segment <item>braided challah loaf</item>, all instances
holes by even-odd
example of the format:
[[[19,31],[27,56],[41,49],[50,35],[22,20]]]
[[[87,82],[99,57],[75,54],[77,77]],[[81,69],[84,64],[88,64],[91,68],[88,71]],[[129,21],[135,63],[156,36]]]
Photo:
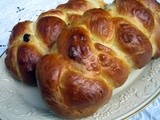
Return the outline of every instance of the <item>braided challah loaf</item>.
[[[106,10],[100,8],[98,9],[92,9],[85,12],[78,20],[67,26],[60,35],[56,44],[53,48],[52,53],[44,56],[39,60],[37,65],[36,74],[40,88],[41,88],[42,95],[47,104],[59,115],[70,118],[84,117],[92,114],[109,100],[112,94],[113,89],[122,85],[127,79],[130,72],[134,69],[141,68],[147,64],[153,57],[159,56],[160,26],[160,5],[155,1],[145,0],[147,1],[127,0],[116,0],[112,6],[108,6]]]
[[[55,43],[56,42],[59,35],[63,29],[67,27],[67,24],[69,24],[73,21],[74,21],[87,10],[93,8],[104,8],[105,4],[102,0],[88,1],[90,0],[69,0],[67,4],[59,5],[56,9],[50,10],[41,14],[37,20],[38,21],[32,22],[34,21],[26,21],[18,23],[13,29],[9,41],[7,52],[7,56],[5,60],[6,65],[7,67],[16,78],[21,81],[30,85],[36,85],[36,79],[35,74],[36,64],[39,59],[44,55],[52,51],[52,47]]]
[[[129,74],[132,70],[142,68],[153,58],[160,56],[160,4],[154,0],[115,0],[113,4],[103,9],[105,5],[102,1],[96,6],[94,2],[92,3],[88,2],[90,7],[84,7],[81,0],[76,1],[70,0],[67,4],[58,6],[56,10],[52,10],[45,13],[41,14],[36,23],[28,28],[27,26],[31,22],[27,22],[23,27],[13,30],[13,34],[11,37],[10,44],[6,60],[7,65],[18,77],[20,71],[24,72],[21,66],[29,69],[28,62],[34,63],[34,72],[36,69],[36,76],[41,93],[43,98],[50,108],[59,115],[66,118],[79,118],[89,116],[95,112],[110,99],[113,89],[123,85],[127,79]],[[23,42],[16,42],[14,36],[18,36],[22,32],[14,33],[14,31],[22,31],[26,30],[20,35],[23,39],[29,36],[31,44],[30,45],[36,46],[36,50],[31,50],[35,47],[30,47],[29,51],[24,47],[27,43],[19,44]],[[55,26],[57,25],[55,35],[54,33],[46,31],[51,27]],[[22,55],[27,55],[31,56],[29,60]],[[76,3],[83,9],[77,8]],[[25,54],[20,53],[26,50]],[[19,68],[15,67],[19,63]],[[35,51],[36,55],[31,52]],[[80,10],[77,13],[76,10]],[[13,61],[10,60],[12,57]],[[87,9],[92,8],[94,9]]]

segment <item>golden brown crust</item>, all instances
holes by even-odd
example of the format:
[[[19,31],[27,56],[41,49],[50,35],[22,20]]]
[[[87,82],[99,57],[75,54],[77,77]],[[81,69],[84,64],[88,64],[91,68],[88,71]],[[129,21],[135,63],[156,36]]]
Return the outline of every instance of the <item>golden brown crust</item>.
[[[79,20],[81,17],[81,15],[77,14],[68,14],[68,18],[70,22],[67,24],[69,25],[74,22],[76,21],[80,21]]]
[[[116,53],[110,48],[104,45],[99,43],[95,43],[94,45],[96,49],[96,50],[106,53],[110,55],[115,55]]]
[[[130,72],[130,70],[128,66],[121,60],[115,57],[108,54],[99,54],[99,58],[101,66],[102,66],[102,70],[101,73],[106,80],[113,86],[111,87],[115,87],[115,88],[123,85],[126,81]]]
[[[22,80],[20,74],[19,76],[19,72],[17,71],[19,71],[17,65],[17,58],[16,54],[17,48],[13,46],[14,47],[10,47],[10,49],[7,49],[7,53],[6,51],[7,55],[5,59],[5,64],[7,68],[12,74],[14,77],[20,80]]]
[[[62,116],[70,118],[84,117],[90,115],[97,110],[97,107],[101,106],[107,102],[110,97],[112,93],[112,88],[103,80],[99,78],[91,77],[85,77],[85,73],[83,76],[83,73],[79,73],[78,71],[74,70],[74,67],[60,55],[54,54],[50,55],[45,55],[39,62],[38,60],[37,71],[37,77],[39,80],[39,86],[40,86],[43,98],[47,101],[48,105],[57,113]]]
[[[145,34],[145,36],[149,38],[149,39],[152,44],[152,49],[153,47],[152,54],[152,58],[160,56],[159,51],[159,46],[157,43],[157,41],[159,41],[157,36],[159,36],[160,32],[159,33],[160,19],[160,4],[155,0],[115,0],[116,7],[112,9],[117,12],[111,12],[113,16],[117,17],[121,17],[128,20],[129,21],[137,27],[141,32]]]
[[[154,19],[152,15],[151,10],[148,9],[139,2],[135,0],[116,0],[116,4],[117,10],[120,14],[132,16],[135,16],[139,21],[140,19],[140,21],[148,31],[152,32],[154,28],[155,22],[154,24]]]
[[[63,92],[65,99],[65,100],[69,107],[72,107],[78,109],[82,109],[93,106],[96,106],[103,103],[107,101],[111,94],[110,93],[110,89],[103,80],[99,80],[95,78],[89,78],[81,76],[73,72],[68,71],[65,75],[64,81],[62,81],[64,85],[64,89]]]
[[[42,57],[42,54],[38,51],[37,50],[36,46],[34,45],[24,45],[26,44],[19,46],[18,50],[17,51],[17,64],[18,66],[16,67],[19,67],[19,70],[22,76],[23,81],[28,84],[35,85],[36,85],[36,78],[35,74],[36,66],[37,61],[41,58],[39,57]]]
[[[5,59],[5,63],[7,67],[11,72],[18,80],[22,81],[27,84],[36,86],[35,70],[37,61],[43,54],[41,50],[37,48],[33,34],[30,26],[34,23],[30,21],[26,21],[24,22],[19,23],[13,28],[12,33],[9,42],[7,51],[7,55]]]
[[[145,7],[149,9],[153,12],[160,12],[160,3],[156,0],[136,0],[141,3],[145,6]]]
[[[60,49],[59,49],[63,56],[64,56],[73,60],[78,61],[76,62],[87,64],[86,62],[90,62],[88,60],[88,58],[93,56],[92,55],[91,49],[89,45],[90,44],[90,40],[88,34],[86,30],[80,27],[74,27],[76,28],[71,28],[70,30],[70,28],[65,30],[60,37],[58,42],[59,42]]]
[[[23,21],[25,22],[21,22],[14,26],[14,29],[13,27],[12,32],[10,36],[9,42],[8,46],[9,45],[15,44],[13,43],[18,41],[19,40],[14,38],[22,37],[24,33],[31,32],[29,28],[27,27],[33,22],[29,21]]]
[[[91,32],[91,33],[97,37],[100,37],[100,41],[101,40],[104,42],[112,42],[113,35],[114,31],[114,26],[112,22],[110,14],[105,10],[100,8],[98,9],[92,9],[85,12],[81,21],[82,21],[81,24],[83,24],[87,26],[87,27]]]
[[[60,9],[69,9],[77,11],[79,10],[82,11],[84,10],[85,12],[88,8],[89,9],[87,5],[87,2],[84,0],[76,0],[78,1],[73,0],[69,0],[67,3],[59,5],[57,8]]]
[[[140,31],[135,27],[126,21],[120,18],[116,18],[114,19],[116,26],[116,33],[115,33],[117,37],[117,41],[120,45],[123,50],[132,58],[135,64],[138,68],[142,68],[143,67],[151,60],[152,56],[152,46],[150,40]]]
[[[98,59],[102,69],[101,72],[102,72],[102,76],[110,83],[112,87],[116,87],[115,88],[123,85],[126,81],[128,77],[128,75],[130,72],[130,67],[121,59],[117,57],[115,51],[114,51],[110,48],[103,45],[99,43],[95,43],[95,47],[100,53],[98,55]]]
[[[63,11],[55,9],[51,9],[51,10],[44,12],[39,15],[38,19],[44,17],[48,16],[52,16],[57,17],[63,19],[64,18],[65,20],[65,13]]]
[[[39,19],[37,23],[37,27],[36,32],[37,30],[37,36],[39,36],[40,40],[41,38],[43,42],[50,48],[52,47],[57,40],[58,37],[61,32],[66,27],[66,23],[62,20],[59,18],[52,16],[45,16],[47,17],[43,17]]]
[[[93,1],[87,0],[75,0],[77,1],[73,0],[69,0],[67,3],[59,5],[58,7],[57,5],[57,9],[60,9],[67,12],[68,13],[77,14],[77,13],[81,15],[85,12],[83,11],[86,11],[92,8],[104,8],[105,6],[105,4],[103,0],[97,0]]]
[[[160,57],[160,28],[159,30],[160,26],[160,16],[159,18],[159,24],[157,26],[157,30],[155,32],[155,38],[158,49],[155,56],[153,57]]]

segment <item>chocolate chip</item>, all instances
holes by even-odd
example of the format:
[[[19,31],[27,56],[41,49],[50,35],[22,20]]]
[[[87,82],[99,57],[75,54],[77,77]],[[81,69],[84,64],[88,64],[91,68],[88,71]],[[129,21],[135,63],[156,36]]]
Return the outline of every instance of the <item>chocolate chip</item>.
[[[25,34],[23,37],[23,41],[25,42],[29,42],[30,38],[30,34]]]

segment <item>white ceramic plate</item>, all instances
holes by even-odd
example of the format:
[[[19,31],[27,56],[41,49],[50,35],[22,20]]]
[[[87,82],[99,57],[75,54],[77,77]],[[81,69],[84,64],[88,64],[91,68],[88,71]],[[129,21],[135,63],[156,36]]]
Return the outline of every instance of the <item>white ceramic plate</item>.
[[[134,71],[131,73],[126,83],[121,87],[115,90],[111,99],[108,104],[107,104],[96,113],[92,116],[84,119],[86,120],[99,119],[103,120],[118,119],[123,119],[130,116],[145,106],[157,96],[160,92],[160,59],[155,59],[157,60],[152,60],[147,66],[142,69]],[[51,111],[45,106],[45,104],[41,98],[39,91],[37,87],[32,87],[26,86],[20,82],[17,82],[19,81],[13,79],[13,78],[8,72],[5,67],[4,62],[5,55],[4,54],[0,60],[0,115],[1,113],[0,118],[3,120],[43,120],[59,120],[59,118],[55,117]]]
[[[145,106],[156,97],[157,97],[160,92],[160,59],[156,59],[151,61],[147,66],[140,70],[133,71],[129,77],[126,83],[121,87],[115,90],[111,99],[108,104],[107,104],[96,113],[92,116],[84,119],[87,120],[91,120],[95,119],[99,120],[122,119],[127,118]],[[13,78],[8,72],[5,67],[4,62],[5,54],[0,59],[0,119],[5,120],[59,120],[59,118],[56,118],[53,114],[45,105],[45,104],[41,98],[39,91],[36,87],[32,87],[26,86],[19,82],[13,79]],[[9,27],[10,29],[19,21],[23,21],[28,19],[35,20],[36,16],[42,12],[43,10],[47,10],[52,8],[63,2],[68,0],[57,0],[53,2],[54,6],[51,6],[50,2],[46,2],[43,0],[38,1],[34,0],[32,1],[33,5],[28,1],[25,5],[22,1],[16,0],[10,1],[2,0],[0,7],[1,6],[9,8],[11,9],[5,9],[5,13],[1,14],[3,12],[0,12],[1,19],[0,24],[2,26],[0,30],[2,40],[8,39],[10,33],[8,29]],[[111,2],[114,0],[104,0],[107,2]],[[48,0],[46,1],[52,1]]]

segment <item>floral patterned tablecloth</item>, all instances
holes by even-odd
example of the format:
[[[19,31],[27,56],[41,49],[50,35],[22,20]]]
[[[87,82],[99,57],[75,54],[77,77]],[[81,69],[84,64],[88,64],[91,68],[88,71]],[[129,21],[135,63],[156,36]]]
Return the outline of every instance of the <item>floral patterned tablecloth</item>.
[[[11,30],[15,24],[21,21],[28,20],[35,20],[40,13],[47,10],[54,8],[59,4],[66,2],[68,0],[30,0],[32,1],[24,0],[1,0],[0,3],[0,43],[0,55],[4,52],[7,46],[8,41],[11,31]],[[151,103],[142,110],[135,114],[129,119],[134,120],[160,120],[160,96],[157,98]],[[2,119],[3,120],[2,113],[0,113],[0,120]],[[111,0],[105,0],[105,1],[110,3],[113,1]],[[7,118],[7,116],[3,117],[6,118]]]

